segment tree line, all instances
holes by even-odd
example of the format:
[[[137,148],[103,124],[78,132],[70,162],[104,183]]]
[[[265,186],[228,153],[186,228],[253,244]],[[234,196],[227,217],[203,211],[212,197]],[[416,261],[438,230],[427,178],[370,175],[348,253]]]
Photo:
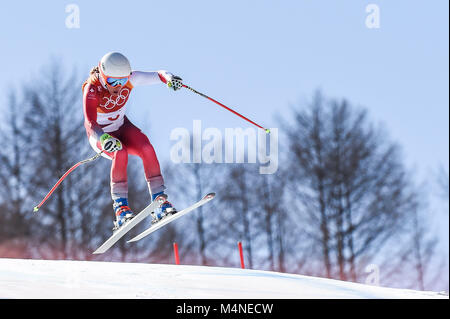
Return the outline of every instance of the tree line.
[[[217,192],[217,198],[194,212],[137,243],[128,244],[123,239],[104,255],[91,254],[111,233],[114,219],[109,190],[110,162],[104,159],[78,167],[60,186],[38,213],[31,211],[65,171],[75,163],[93,155],[84,131],[81,92],[82,79],[73,71],[69,77],[60,64],[54,63],[45,67],[39,81],[29,81],[16,91],[11,90],[6,105],[0,106],[3,116],[0,132],[2,143],[0,150],[0,257],[124,261],[159,263],[173,263],[172,242],[179,242],[181,262],[187,264],[239,267],[236,242],[243,241],[247,267],[251,268],[304,274],[364,283],[368,264],[378,264],[381,272],[380,284],[429,290],[440,285],[442,262],[436,252],[437,238],[430,229],[424,197],[425,190],[414,183],[414,174],[404,164],[400,146],[391,140],[387,132],[372,122],[366,109],[354,107],[348,100],[329,99],[318,91],[309,102],[292,107],[291,114],[280,120],[279,168],[275,174],[260,175],[256,164],[186,164],[162,163],[163,176],[170,187],[170,200],[178,207],[183,207],[211,190]],[[128,168],[130,203],[136,212],[148,205],[150,198],[145,184],[137,182],[142,180],[141,162],[131,156]],[[448,175],[440,174],[440,184],[446,184],[448,197]],[[130,236],[136,234],[148,225],[144,221]]]

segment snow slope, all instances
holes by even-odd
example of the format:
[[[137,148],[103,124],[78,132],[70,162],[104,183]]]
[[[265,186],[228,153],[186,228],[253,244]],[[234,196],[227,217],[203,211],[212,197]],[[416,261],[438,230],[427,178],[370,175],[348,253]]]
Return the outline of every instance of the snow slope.
[[[273,272],[232,268],[152,264],[80,261],[56,261],[46,260],[4,259],[0,258],[0,298],[18,298],[22,299],[49,298],[99,298],[103,299],[116,298],[130,298],[221,299],[263,298],[278,299],[305,299],[328,298],[336,299],[347,298],[387,298],[391,299],[430,298],[448,298],[448,296],[434,292],[427,292],[379,287],[334,280]]]

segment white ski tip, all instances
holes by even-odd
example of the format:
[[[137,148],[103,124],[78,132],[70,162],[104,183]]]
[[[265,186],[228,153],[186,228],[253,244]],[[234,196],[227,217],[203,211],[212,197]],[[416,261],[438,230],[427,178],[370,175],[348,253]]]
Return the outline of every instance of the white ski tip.
[[[213,192],[211,193],[210,193],[206,195],[205,195],[203,199],[208,200],[209,200],[215,197],[216,194]]]
[[[166,218],[164,218],[157,222],[153,224],[148,228],[140,234],[131,239],[127,241],[129,243],[137,241],[143,238],[167,224],[179,218],[189,212],[213,199],[215,196],[215,192],[206,194],[202,199],[190,206],[180,211],[173,215],[171,215]]]

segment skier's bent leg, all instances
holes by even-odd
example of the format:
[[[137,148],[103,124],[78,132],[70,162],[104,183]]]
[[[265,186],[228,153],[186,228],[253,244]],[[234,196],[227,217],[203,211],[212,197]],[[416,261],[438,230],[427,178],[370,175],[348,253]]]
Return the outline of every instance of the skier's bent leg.
[[[127,148],[123,145],[122,150],[114,152],[105,152],[101,155],[113,161],[112,162],[110,173],[110,184],[111,196],[113,200],[113,207],[116,218],[114,222],[114,230],[118,229],[127,219],[134,217],[134,214],[128,206],[128,189],[127,176],[128,154]],[[98,153],[101,149],[100,142],[91,136],[89,136],[89,141],[92,148]]]
[[[148,185],[149,191],[151,195],[163,192],[166,188],[164,184],[164,180],[161,173],[159,162],[157,158],[156,154],[152,145],[147,139],[148,143],[146,143],[140,150],[139,155],[141,158],[143,163],[145,176]]]
[[[154,148],[145,134],[135,127],[131,127],[126,133],[133,133],[133,137],[131,143],[127,143],[129,153],[138,156],[142,159],[144,168],[145,175],[152,200],[154,200],[158,195],[163,194],[165,189],[164,180],[162,176],[159,163]],[[176,210],[169,201],[165,201],[162,205],[155,210],[154,215],[154,221],[156,221],[167,215],[176,213]]]
[[[111,195],[113,200],[120,198],[128,198],[127,168],[128,162],[128,152],[126,147],[123,147],[122,150],[115,152],[112,162],[111,171],[110,176],[111,174]]]
[[[116,151],[114,154],[111,170],[111,194],[113,201],[113,207],[116,217],[116,219],[114,223],[115,227],[114,229],[117,229],[124,224],[126,220],[134,217],[134,214],[128,205],[128,189],[127,176],[128,154],[127,148],[124,146],[120,151]]]
[[[145,136],[145,140],[147,141],[139,151],[139,155],[142,159],[144,165],[144,169],[149,190],[151,196],[153,201],[159,195],[163,194],[166,188],[164,184],[164,180],[161,174],[159,162],[158,161],[153,147]],[[165,216],[176,213],[176,210],[169,201],[165,201],[160,207],[156,208],[153,214],[154,222],[156,222]]]
[[[129,154],[139,156],[143,162],[145,177],[148,184],[150,194],[154,194],[159,193],[165,190],[164,181],[161,172],[160,165],[153,147],[148,138],[141,130],[130,123],[127,123],[126,129],[123,133],[123,140],[128,149]]]

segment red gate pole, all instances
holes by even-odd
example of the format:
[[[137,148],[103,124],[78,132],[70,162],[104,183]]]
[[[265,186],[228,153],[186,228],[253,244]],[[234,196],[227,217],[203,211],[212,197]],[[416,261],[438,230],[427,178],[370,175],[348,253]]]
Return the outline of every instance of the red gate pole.
[[[175,261],[176,265],[179,265],[180,264],[178,250],[178,246],[176,242],[174,242],[173,245],[174,249],[174,253]]]
[[[240,256],[241,268],[244,269],[245,269],[244,260],[242,245],[242,244],[239,240],[238,245]]]

